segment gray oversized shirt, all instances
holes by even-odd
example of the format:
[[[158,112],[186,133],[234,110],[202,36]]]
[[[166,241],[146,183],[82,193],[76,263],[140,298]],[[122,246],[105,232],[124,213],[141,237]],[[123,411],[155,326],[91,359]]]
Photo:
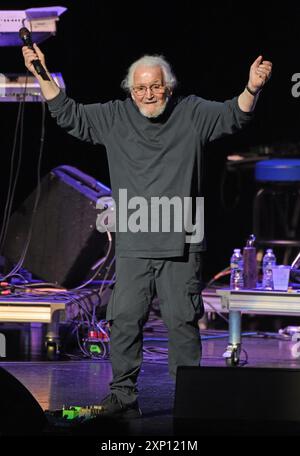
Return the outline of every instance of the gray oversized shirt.
[[[147,202],[153,197],[193,197],[200,196],[201,189],[202,157],[204,146],[209,142],[228,134],[232,134],[242,128],[252,118],[252,113],[245,113],[239,108],[237,97],[224,102],[209,101],[193,95],[178,99],[170,99],[164,113],[154,120],[144,117],[131,99],[84,105],[76,102],[61,91],[56,98],[48,102],[51,115],[56,118],[58,125],[65,129],[72,135],[84,141],[104,145],[107,152],[113,196],[118,206],[119,189],[126,189],[128,199],[137,196],[144,197]],[[160,228],[159,232],[151,232],[151,226],[149,221],[149,231],[117,232],[116,241],[116,252],[119,256],[157,258],[182,256],[186,250],[199,251],[203,249],[203,242],[186,244],[186,235],[185,230],[165,232]]]

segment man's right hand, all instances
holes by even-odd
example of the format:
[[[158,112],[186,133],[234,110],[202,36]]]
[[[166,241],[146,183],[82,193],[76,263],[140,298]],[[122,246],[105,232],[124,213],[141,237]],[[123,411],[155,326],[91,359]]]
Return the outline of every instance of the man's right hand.
[[[33,63],[32,65],[33,60],[35,60],[39,59],[46,70],[45,59],[44,55],[35,43],[33,44],[34,50],[30,49],[27,45],[22,47],[22,51],[26,68],[36,77],[38,77],[38,75],[35,69]]]
[[[40,85],[45,100],[50,100],[56,97],[59,93],[60,89],[54,81],[46,67],[44,54],[41,51],[38,46],[34,42],[33,46],[34,50],[30,49],[27,45],[22,47],[22,51],[24,58],[26,68],[36,77]],[[48,76],[49,76],[49,80],[45,80],[37,73],[32,62],[37,59],[39,59],[41,63],[47,72]]]

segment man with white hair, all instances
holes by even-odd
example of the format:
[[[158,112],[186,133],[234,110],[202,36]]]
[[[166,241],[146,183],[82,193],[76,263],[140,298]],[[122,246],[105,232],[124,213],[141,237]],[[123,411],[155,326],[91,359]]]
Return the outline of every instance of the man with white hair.
[[[34,51],[24,46],[23,51],[26,66],[38,79],[52,115],[60,126],[79,139],[97,144],[105,145],[107,151],[113,195],[117,205],[121,204],[120,190],[124,190],[132,203],[137,196],[141,202],[153,205],[152,198],[177,198],[180,203],[191,197],[193,202],[201,193],[202,153],[207,143],[227,134],[231,134],[240,129],[250,121],[260,91],[271,75],[272,64],[259,56],[251,66],[245,90],[237,97],[223,103],[205,100],[195,95],[179,98],[172,95],[177,81],[168,62],[161,56],[144,56],[131,65],[121,86],[130,94],[124,101],[118,100],[109,102],[84,105],[76,102],[59,89],[47,71],[51,81],[45,81],[36,73],[32,61],[38,57],[46,69],[44,55],[35,44]],[[199,334],[198,321],[204,313],[201,295],[201,252],[204,248],[204,239],[188,236],[187,226],[167,231],[161,228],[165,221],[163,212],[163,220],[156,225],[150,216],[148,229],[124,229],[124,220],[119,220],[123,227],[116,232],[116,282],[107,312],[107,319],[111,324],[111,357],[113,376],[110,386],[111,392],[103,401],[103,414],[130,418],[139,416],[137,381],[142,361],[143,326],[147,319],[152,298],[157,293],[159,300],[162,317],[168,329],[169,373],[175,378],[178,365],[198,366],[201,358],[201,342]],[[197,218],[197,210],[192,203],[193,222],[202,223]],[[171,217],[176,221],[177,213]]]

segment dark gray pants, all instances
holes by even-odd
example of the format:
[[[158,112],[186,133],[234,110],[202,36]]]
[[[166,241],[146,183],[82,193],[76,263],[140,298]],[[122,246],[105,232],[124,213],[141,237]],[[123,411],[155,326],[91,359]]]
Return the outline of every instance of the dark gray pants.
[[[156,259],[132,258],[116,258],[116,283],[108,306],[106,319],[111,322],[111,337],[110,344],[113,379],[110,385],[111,391],[115,393],[121,401],[127,404],[137,399],[137,380],[142,361],[143,326],[147,320],[152,299],[156,292],[159,299],[161,315],[164,322],[168,329],[168,346],[169,368],[170,373],[175,380],[177,367],[181,365],[188,366],[199,366],[201,355],[201,342],[199,334],[198,320],[203,314],[203,306],[200,294],[201,288],[201,253],[190,253],[183,257]]]

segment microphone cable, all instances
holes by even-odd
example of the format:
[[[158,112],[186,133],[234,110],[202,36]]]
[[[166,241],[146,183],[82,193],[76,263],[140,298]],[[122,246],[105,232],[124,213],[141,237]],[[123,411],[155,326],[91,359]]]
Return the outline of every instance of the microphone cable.
[[[16,187],[19,176],[21,164],[23,149],[23,134],[24,118],[25,98],[26,94],[28,77],[28,72],[26,75],[24,91],[22,95],[22,99],[19,104],[14,136],[12,152],[10,163],[10,167],[8,187],[6,201],[4,211],[1,233],[0,234],[0,253],[1,255],[7,233],[12,206],[15,194]],[[17,148],[18,137],[19,135],[19,146],[18,150],[16,171],[14,177],[14,168],[16,152]]]
[[[38,157],[37,170],[37,189],[33,208],[30,223],[29,229],[25,245],[19,259],[17,263],[9,273],[5,276],[5,280],[6,279],[12,276],[20,270],[24,262],[28,249],[31,239],[35,217],[36,214],[41,192],[41,165],[44,147],[45,129],[45,121],[46,115],[45,102],[43,101],[41,102],[42,110],[42,119],[41,132],[39,153]]]

